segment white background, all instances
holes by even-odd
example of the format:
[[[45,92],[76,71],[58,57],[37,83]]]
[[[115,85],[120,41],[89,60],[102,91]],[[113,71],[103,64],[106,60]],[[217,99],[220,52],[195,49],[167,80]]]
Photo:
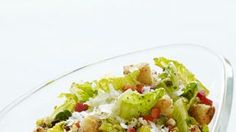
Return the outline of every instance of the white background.
[[[74,69],[94,61],[135,50],[174,43],[193,43],[203,45],[212,49],[222,54],[229,59],[236,70],[236,59],[235,55],[236,49],[236,1],[232,0],[175,0],[171,1],[167,0],[94,0],[31,0],[20,0],[16,1],[10,0],[0,0],[0,109],[20,95],[31,89],[36,87],[45,82]],[[234,126],[236,119],[236,112],[235,97],[228,131],[231,132],[235,131]]]

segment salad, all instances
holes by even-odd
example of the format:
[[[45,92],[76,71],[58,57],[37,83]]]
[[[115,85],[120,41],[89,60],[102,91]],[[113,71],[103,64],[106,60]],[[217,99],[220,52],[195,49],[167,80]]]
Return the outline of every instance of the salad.
[[[155,65],[161,70],[158,72],[151,68],[148,63],[143,63],[134,65],[124,66],[123,76],[117,77],[106,77],[89,82],[77,83],[73,83],[68,93],[62,93],[58,96],[66,99],[64,103],[54,107],[54,111],[48,116],[37,120],[34,132],[209,132],[208,124],[211,122],[215,112],[215,108],[212,101],[207,96],[209,93],[208,89],[182,64],[177,61],[168,59],[163,57],[154,58]]]

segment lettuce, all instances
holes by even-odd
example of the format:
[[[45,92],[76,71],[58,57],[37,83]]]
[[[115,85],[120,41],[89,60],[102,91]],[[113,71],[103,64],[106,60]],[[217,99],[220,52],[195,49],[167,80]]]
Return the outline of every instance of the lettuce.
[[[63,121],[56,124],[56,125],[51,128],[46,131],[48,132],[64,132],[64,126],[65,122]]]
[[[149,127],[145,125],[144,125],[138,129],[138,132],[151,132],[151,131],[150,127]]]
[[[94,97],[97,93],[97,89],[93,87],[91,82],[86,82],[81,84],[73,83],[70,89],[71,92],[76,95],[78,99],[80,102],[84,102],[88,100],[90,97]]]
[[[92,98],[96,96],[99,91],[103,91],[108,92],[110,91],[110,86],[117,90],[121,90],[125,85],[135,85],[139,83],[137,80],[137,76],[139,75],[139,71],[133,71],[133,72],[123,76],[124,77],[122,77],[104,78],[90,82],[86,82],[81,84],[73,83],[71,88],[70,91],[77,96],[78,100],[81,102],[85,102],[89,100],[89,98]]]
[[[188,111],[190,107],[195,103],[196,103],[196,96],[199,89],[198,84],[197,82],[192,82],[188,84],[187,84],[185,88],[183,89],[183,93],[179,96],[182,96],[188,99],[189,102],[188,103],[187,107],[186,107]]]
[[[104,119],[103,119],[100,127],[99,128],[100,131],[105,132],[112,132],[110,131],[115,132],[125,132],[125,131],[120,125],[120,124],[115,118],[111,117],[110,118]]]
[[[165,88],[168,94],[174,99],[178,98],[177,97],[174,92],[179,89],[180,84],[179,77],[177,75],[177,71],[174,65],[173,64],[169,64],[168,66],[164,68],[162,73],[158,75],[161,80],[157,87],[161,87]]]
[[[97,86],[100,88],[105,89],[105,91],[109,91],[109,84],[111,84],[112,85],[114,89],[119,90],[120,90],[126,85],[135,85],[139,83],[137,80],[138,74],[139,76],[140,71],[136,70],[137,71],[134,71],[128,74],[123,76],[124,77],[118,77],[108,78],[104,78],[100,80],[97,82]]]
[[[161,58],[154,58],[155,64],[165,70],[167,69],[164,69],[170,67],[169,69],[170,71],[168,72],[171,72],[177,75],[175,76],[182,81],[182,83],[186,84],[191,81],[195,81],[196,79],[194,75],[195,74],[193,74],[182,64],[174,60],[170,60],[163,57],[159,57]]]
[[[140,94],[136,91],[127,90],[127,91],[120,96],[115,107],[114,112],[115,113],[121,117],[125,119],[130,119],[134,117],[137,117],[148,114],[153,106],[157,103],[158,99],[159,99],[165,94],[165,90],[163,88],[159,88],[154,91],[143,94]]]
[[[64,98],[62,97],[66,98],[66,99],[63,104],[55,107],[54,110],[54,111],[50,117],[52,118],[50,119],[54,119],[58,113],[62,112],[66,110],[70,111],[68,112],[73,112],[76,104],[77,104],[78,100],[76,96],[73,94],[67,93],[63,93],[59,95],[60,98]]]
[[[173,116],[176,121],[178,129],[181,131],[179,132],[188,132],[188,127],[187,123],[188,115],[184,101],[184,99],[183,98],[179,98],[174,104],[174,107]]]
[[[58,113],[60,116],[60,117],[64,117],[64,111],[73,112],[76,104],[79,102],[84,102],[89,100],[89,98],[92,98],[96,96],[99,90],[105,91],[106,92],[110,91],[110,85],[112,85],[116,90],[120,90],[121,89],[126,85],[135,85],[138,83],[137,78],[138,74],[139,76],[139,71],[135,71],[133,72],[128,74],[123,77],[105,78],[102,79],[97,81],[96,80],[92,82],[87,82],[79,84],[77,83],[73,83],[70,89],[71,93],[62,93],[59,97],[63,98],[62,97],[66,98],[66,99],[62,105],[57,106],[54,108],[54,112],[51,115],[48,120],[51,122],[58,120],[55,118],[58,117]],[[45,120],[44,118],[37,122],[41,122]],[[47,123],[49,126],[53,124]]]
[[[61,112],[60,112],[55,116],[54,121],[55,122],[64,121],[68,119],[72,114],[70,111],[66,110],[65,110]]]
[[[190,100],[194,97],[196,96],[198,89],[198,84],[196,82],[192,82],[188,84],[187,84],[185,88],[183,89],[183,93],[180,95],[188,99],[189,100]]]
[[[181,83],[182,84],[185,86],[191,82],[195,81],[196,82],[198,83],[200,90],[204,90],[207,95],[209,92],[207,88],[197,79],[195,78],[194,74],[189,71],[184,65],[174,60],[172,60],[162,57],[158,57],[160,58],[154,58],[154,61],[156,65],[163,69],[163,73],[160,76],[160,77],[162,80],[166,79],[170,81],[171,81],[172,85],[172,90],[178,89]]]
[[[203,125],[201,131],[204,132],[209,132],[209,129],[207,125]]]

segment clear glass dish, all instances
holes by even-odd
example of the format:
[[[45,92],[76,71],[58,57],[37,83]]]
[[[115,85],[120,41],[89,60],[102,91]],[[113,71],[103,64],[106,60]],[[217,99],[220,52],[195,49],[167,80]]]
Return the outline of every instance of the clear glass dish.
[[[62,100],[57,98],[60,93],[68,91],[69,88],[72,82],[78,82],[82,80],[92,80],[101,78],[106,74],[118,75],[122,74],[122,69],[124,65],[146,62],[153,64],[153,58],[155,57],[162,56],[175,59],[181,62],[196,75],[198,79],[204,83],[210,89],[210,97],[213,101],[216,108],[216,112],[213,119],[210,124],[210,131],[215,132],[224,132],[226,131],[231,109],[233,94],[233,72],[229,62],[223,57],[206,48],[194,45],[171,45],[158,47],[135,52],[125,54],[100,61],[81,67],[56,79],[49,82],[44,85],[25,94],[11,103],[0,112],[0,124],[1,132],[29,132],[34,130],[36,119],[49,115],[52,111],[54,106],[62,102]]]

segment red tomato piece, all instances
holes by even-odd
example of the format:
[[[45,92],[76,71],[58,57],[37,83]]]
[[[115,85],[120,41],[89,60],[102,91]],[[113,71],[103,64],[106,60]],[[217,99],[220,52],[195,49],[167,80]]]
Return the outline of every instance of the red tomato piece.
[[[206,98],[202,98],[201,103],[208,105],[210,105],[210,107],[213,103],[213,101],[205,97]]]
[[[88,109],[88,105],[83,103],[77,103],[75,107],[75,111],[79,112],[84,111]]]
[[[156,108],[152,108],[151,113],[152,118],[155,119],[159,118],[160,116],[160,109],[155,107]]]
[[[197,93],[197,97],[201,100],[201,99],[206,97],[205,92],[204,91],[200,91]]]
[[[147,121],[153,121],[154,120],[152,116],[150,115],[147,115],[143,116],[143,119]]]
[[[135,128],[131,127],[129,127],[127,131],[128,132],[136,132]]]
[[[199,99],[201,103],[208,105],[212,105],[213,104],[212,100],[208,99],[206,96],[204,91],[199,91],[201,92],[198,92],[197,96]]]

